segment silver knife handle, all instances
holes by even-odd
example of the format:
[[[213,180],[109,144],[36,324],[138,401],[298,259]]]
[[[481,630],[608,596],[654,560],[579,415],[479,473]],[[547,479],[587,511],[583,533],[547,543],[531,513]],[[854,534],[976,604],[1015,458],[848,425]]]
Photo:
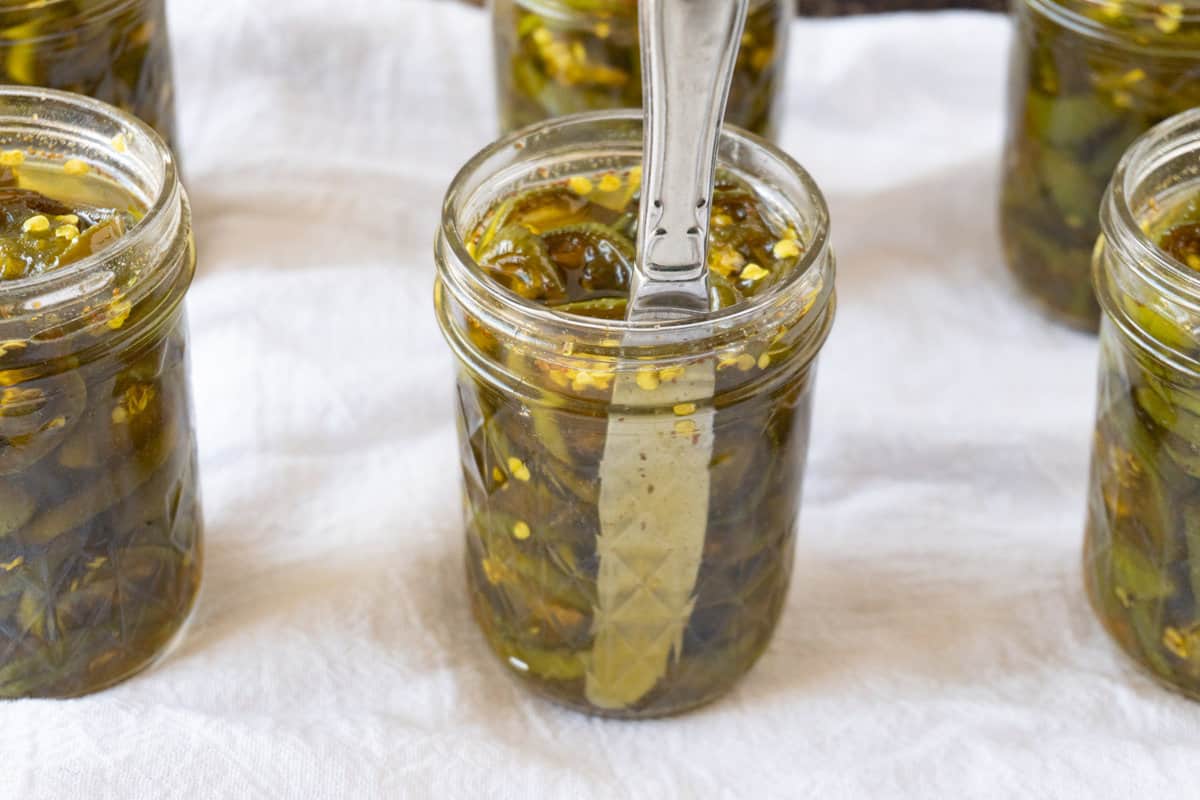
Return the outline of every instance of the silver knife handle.
[[[657,287],[646,296],[653,306],[688,298],[699,311],[707,311],[707,248],[711,197],[713,192],[720,129],[750,0],[640,0],[640,31],[643,38],[643,86],[646,117],[643,184],[638,241],[638,281],[671,283],[674,287]]]

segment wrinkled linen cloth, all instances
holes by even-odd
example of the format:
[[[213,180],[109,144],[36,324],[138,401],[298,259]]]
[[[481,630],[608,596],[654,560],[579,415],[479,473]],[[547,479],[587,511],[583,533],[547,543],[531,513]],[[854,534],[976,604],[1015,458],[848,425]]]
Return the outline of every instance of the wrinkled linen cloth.
[[[1118,798],[1187,795],[1200,762],[1200,707],[1159,688],[1116,652],[1087,608],[1079,567],[1097,356],[1095,339],[1054,326],[1030,308],[1003,269],[995,222],[1009,28],[1004,17],[967,13],[795,22],[782,144],[810,169],[829,196],[839,265],[840,312],[821,364],[793,587],[774,642],[754,670],[722,701],[679,718],[633,724],[593,719],[547,704],[511,681],[474,628],[465,591],[451,358],[432,317],[432,242],[444,190],[461,163],[495,136],[494,102],[486,14],[445,0],[171,0],[183,144],[202,265],[189,298],[207,533],[206,583],[186,638],[157,667],[97,696],[65,702],[23,701],[0,704],[0,798],[516,798],[1041,797]]]

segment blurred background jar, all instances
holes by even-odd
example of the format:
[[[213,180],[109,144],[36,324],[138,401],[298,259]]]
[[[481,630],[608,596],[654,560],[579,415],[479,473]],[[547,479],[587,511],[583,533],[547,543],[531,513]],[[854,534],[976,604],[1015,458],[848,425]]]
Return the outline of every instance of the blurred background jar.
[[[546,119],[579,112],[641,106],[641,71],[637,29],[637,0],[492,0],[492,21],[499,111],[503,133]],[[785,75],[789,26],[795,8],[793,0],[752,0],[726,111],[726,121],[767,137],[775,136]]]
[[[465,507],[467,577],[474,614],[491,648],[509,671],[533,690],[581,711],[611,716],[646,717],[674,713],[708,702],[728,690],[757,661],[773,635],[789,587],[809,434],[816,361],[834,316],[834,266],[825,201],[809,176],[783,153],[729,128],[722,134],[720,163],[748,187],[713,196],[714,214],[732,202],[741,215],[723,220],[731,241],[758,238],[747,218],[759,204],[796,238],[759,246],[765,259],[774,247],[791,268],[759,293],[709,314],[702,322],[638,326],[625,322],[624,297],[611,296],[556,311],[507,289],[474,260],[481,223],[505,240],[494,249],[511,264],[522,249],[537,259],[538,243],[519,244],[535,218],[540,230],[590,238],[588,263],[570,272],[570,281],[610,281],[615,253],[632,254],[633,238],[620,232],[630,219],[642,154],[640,111],[567,118],[546,123],[521,139],[501,141],[469,162],[450,187],[435,255],[439,276],[435,302],[441,328],[457,357],[457,408]],[[652,419],[673,421],[675,434],[686,439],[700,435],[690,416],[702,408],[714,408],[712,455],[704,480],[711,486],[702,546],[690,586],[679,589],[673,556],[633,542],[629,553],[602,555],[600,477],[616,384],[636,382],[644,405],[620,405],[622,426]],[[561,192],[585,192],[596,211],[606,208],[622,221],[559,223],[562,212],[577,216],[583,203]],[[601,637],[619,637],[626,658],[612,665]],[[613,608],[606,599],[611,586],[626,587],[634,598]],[[706,365],[717,381],[698,388],[687,376]],[[709,264],[720,265],[729,254],[716,250]]]
[[[1077,328],[1095,330],[1100,312],[1091,284],[1091,254],[1098,232],[1100,200],[1122,153],[1140,135],[1165,118],[1200,105],[1200,4],[1194,0],[1167,4],[1142,0],[1015,0],[1013,10],[1016,28],[1012,52],[1008,133],[1003,172],[1001,219],[1004,248],[1010,270],[1029,295],[1055,317]]]
[[[1084,562],[1087,587],[1095,612],[1121,647],[1162,683],[1200,699],[1200,169],[1200,110],[1193,110],[1164,124],[1142,138],[1121,162],[1101,211],[1103,235],[1095,254],[1095,281],[1104,316],[1100,336],[1102,357]]]
[[[190,213],[171,152],[150,128],[132,116],[90,98],[50,90],[0,87],[0,352],[0,698],[77,696],[102,689],[143,669],[166,651],[187,621],[200,583],[201,522],[183,301],[196,267]]]
[[[52,88],[88,95],[126,110],[152,125],[171,147],[177,145],[172,64],[164,0],[11,0],[0,5],[0,59],[2,83]]]

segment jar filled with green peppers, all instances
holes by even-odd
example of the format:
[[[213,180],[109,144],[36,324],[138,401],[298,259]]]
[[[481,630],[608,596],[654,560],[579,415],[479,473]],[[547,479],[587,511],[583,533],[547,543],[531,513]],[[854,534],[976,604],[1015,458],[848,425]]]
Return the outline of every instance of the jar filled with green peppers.
[[[116,106],[147,121],[172,146],[176,145],[173,73],[164,0],[6,0],[0,4],[0,83],[45,87],[84,94]]]
[[[815,361],[833,320],[834,269],[825,201],[807,173],[778,150],[728,128],[722,135],[709,256],[712,311],[698,321],[650,325],[625,321],[640,199],[642,132],[639,112],[605,112],[549,122],[486,149],[463,169],[449,190],[437,246],[436,308],[443,332],[457,357],[457,409],[464,488],[467,582],[474,614],[491,648],[510,672],[541,694],[585,712],[622,717],[658,716],[686,710],[719,696],[750,668],[771,640],[788,588],[809,432]],[[695,420],[712,410],[712,456],[693,478],[709,497],[699,542],[663,547],[663,532],[646,528],[614,536],[604,509],[615,490],[601,479],[610,437],[650,420],[685,442],[708,435]],[[707,369],[716,389],[693,392],[690,378]],[[620,385],[629,386],[635,397],[615,404]]]
[[[1200,699],[1200,109],[1179,116],[1152,130],[1132,148],[1116,172],[1102,211],[1103,234],[1095,256],[1095,281],[1103,313],[1098,419],[1094,444],[1085,555],[1086,584],[1096,613],[1120,646],[1160,682]]]
[[[201,524],[183,301],[196,267],[189,208],[169,148],[146,124],[113,107],[76,94],[0,86],[0,698],[77,696],[102,689],[148,666],[176,639],[188,617],[200,582]]]
[[[589,111],[642,106],[637,0],[492,0],[494,50],[500,120],[505,133],[548,118]],[[795,12],[794,0],[751,0],[726,111],[726,121],[771,139],[776,133],[779,109],[778,98],[784,87],[789,24]]]
[[[1091,280],[1091,254],[1098,232],[1098,216],[1102,195],[1123,152],[1136,138],[1162,120],[1200,104],[1200,2],[1151,2],[1147,0],[1014,0],[1015,28],[1011,68],[1009,125],[1002,188],[1002,234],[1009,268],[1025,291],[1051,315],[1075,327],[1095,331],[1100,315]]]

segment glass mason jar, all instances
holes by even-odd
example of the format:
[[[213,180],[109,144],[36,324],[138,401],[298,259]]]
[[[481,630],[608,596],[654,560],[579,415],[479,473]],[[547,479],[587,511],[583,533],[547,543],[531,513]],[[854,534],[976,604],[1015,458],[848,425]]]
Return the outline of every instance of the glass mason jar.
[[[0,281],[0,698],[76,696],[104,688],[146,667],[164,652],[185,625],[200,581],[201,524],[183,301],[196,267],[189,208],[169,149],[147,124],[91,98],[49,90],[0,87],[0,157],[9,165],[19,151],[25,163],[64,164],[61,173],[104,177],[101,185],[140,210],[135,226],[101,246],[92,237],[90,254],[57,269]],[[20,191],[3,189],[1,203]],[[64,178],[60,188],[84,178]]]
[[[726,691],[760,656],[772,636],[788,589],[808,438],[815,362],[834,315],[834,259],[828,244],[829,221],[824,200],[809,175],[781,151],[730,128],[722,133],[719,163],[762,194],[772,211],[799,222],[808,247],[795,269],[768,291],[695,322],[653,326],[565,314],[521,298],[484,275],[464,243],[489,208],[518,191],[601,169],[619,171],[639,166],[643,155],[640,111],[589,114],[552,121],[488,147],[465,166],[449,189],[437,244],[437,318],[457,358],[457,406],[465,495],[468,585],[475,616],[491,647],[510,671],[540,693],[578,710],[611,716],[644,717],[674,713],[705,703]],[[667,590],[656,544],[602,548],[601,466],[614,416],[623,424],[675,418],[680,407],[715,409],[713,454],[707,470],[709,504],[702,541],[687,577],[695,586],[682,597]],[[635,625],[626,642],[630,659],[641,665],[628,680],[642,684],[616,705],[597,688],[601,630],[614,630],[616,597],[631,597],[643,591]],[[681,395],[678,380],[705,366],[717,376],[713,397]],[[624,380],[647,390],[645,405],[613,407],[614,387]],[[674,433],[689,438],[696,432],[681,419]]]
[[[1187,237],[1200,233],[1200,109],[1167,121],[1140,140],[1119,165],[1102,211],[1103,236],[1096,248],[1095,279],[1104,314],[1101,330],[1102,360],[1085,551],[1085,575],[1093,608],[1120,646],[1161,682],[1200,699],[1200,271],[1200,256],[1189,266],[1155,244],[1173,225],[1190,220]]]
[[[1161,3],[1144,0],[1013,0],[1016,26],[1011,63],[1009,120],[1002,193],[1002,235],[1009,269],[1029,295],[1060,321],[1092,331],[1099,323],[1099,311],[1091,281],[1091,252],[1097,236],[1101,198],[1120,156],[1139,135],[1166,118],[1200,104],[1200,2]]]
[[[504,133],[553,117],[587,111],[642,106],[641,72],[636,0],[492,0],[494,53],[501,127]],[[784,85],[790,22],[795,13],[794,0],[752,0],[727,106],[726,121],[768,138],[775,136],[780,105],[777,101]]]
[[[0,83],[46,87],[88,95],[134,114],[153,126],[172,147],[175,143],[174,83],[164,0],[11,0],[0,5],[0,64],[4,65]]]

